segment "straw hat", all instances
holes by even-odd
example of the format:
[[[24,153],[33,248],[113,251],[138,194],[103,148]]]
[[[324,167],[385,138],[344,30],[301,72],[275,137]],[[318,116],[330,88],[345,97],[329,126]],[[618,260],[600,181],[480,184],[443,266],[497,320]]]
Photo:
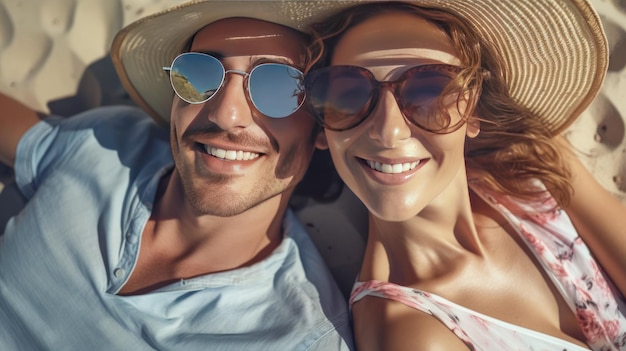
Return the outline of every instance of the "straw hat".
[[[423,0],[406,2],[446,8],[469,20],[480,35],[493,43],[498,53],[505,58],[510,79],[509,85],[511,95],[540,116],[552,132],[557,133],[569,126],[589,105],[600,89],[608,67],[608,45],[598,15],[587,0]],[[341,9],[363,1],[278,1],[243,1],[227,0],[219,1],[205,0],[187,2],[133,23],[121,30],[114,39],[111,52],[113,61],[122,83],[135,102],[159,122],[168,123],[173,93],[169,84],[169,76],[162,71],[162,66],[169,66],[174,57],[180,53],[194,33],[209,23],[228,17],[250,17],[280,24],[305,32],[308,26]]]

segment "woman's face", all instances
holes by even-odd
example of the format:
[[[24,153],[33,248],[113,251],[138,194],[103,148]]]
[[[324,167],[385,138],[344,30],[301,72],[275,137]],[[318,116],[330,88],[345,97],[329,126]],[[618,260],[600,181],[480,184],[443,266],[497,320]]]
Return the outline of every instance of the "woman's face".
[[[370,116],[354,128],[340,132],[325,130],[326,141],[338,172],[346,183],[374,215],[384,220],[399,221],[408,219],[416,215],[448,189],[455,178],[464,179],[464,144],[466,135],[475,136],[478,132],[478,126],[472,122],[449,134],[434,134],[423,130],[413,124],[404,117],[390,89],[383,89]],[[403,13],[390,13],[376,16],[348,30],[337,44],[331,65],[347,65],[360,66],[369,69],[379,81],[395,80],[408,69],[418,65],[440,63],[459,66],[460,62],[451,43],[445,34],[434,25],[415,15]],[[448,111],[453,119],[460,118],[456,103],[451,103]]]

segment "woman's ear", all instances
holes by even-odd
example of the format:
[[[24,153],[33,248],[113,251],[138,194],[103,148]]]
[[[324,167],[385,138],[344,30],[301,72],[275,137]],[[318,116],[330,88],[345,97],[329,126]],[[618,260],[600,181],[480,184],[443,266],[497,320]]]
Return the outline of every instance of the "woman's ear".
[[[323,150],[329,149],[328,148],[328,144],[325,133],[324,129],[321,129],[318,133],[318,134],[315,140],[315,145],[318,149]]]
[[[480,120],[473,116],[468,119],[466,133],[467,137],[471,138],[475,138],[480,132]]]

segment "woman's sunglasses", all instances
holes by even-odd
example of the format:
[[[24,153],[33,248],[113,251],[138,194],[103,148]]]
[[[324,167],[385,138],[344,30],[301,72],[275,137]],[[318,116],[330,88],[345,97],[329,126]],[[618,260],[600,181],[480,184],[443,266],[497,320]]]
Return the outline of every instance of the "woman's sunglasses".
[[[176,94],[184,101],[191,104],[200,104],[212,99],[222,86],[227,73],[243,75],[249,100],[257,110],[264,115],[273,118],[284,118],[297,111],[304,102],[303,73],[294,67],[285,64],[273,63],[265,63],[257,65],[249,72],[237,70],[226,70],[218,59],[208,54],[195,52],[187,52],[179,55],[174,59],[170,67],[163,67],[164,71],[169,71],[171,85]]]
[[[309,72],[304,79],[308,105],[315,118],[327,129],[335,131],[342,131],[353,128],[365,120],[372,112],[376,105],[382,88],[386,87],[391,90],[404,116],[418,127],[433,133],[450,133],[461,127],[466,119],[458,117],[451,121],[451,115],[443,110],[444,103],[450,100],[440,98],[451,82],[462,69],[461,67],[443,64],[429,64],[412,67],[394,81],[377,81],[369,70],[355,66],[331,66]]]

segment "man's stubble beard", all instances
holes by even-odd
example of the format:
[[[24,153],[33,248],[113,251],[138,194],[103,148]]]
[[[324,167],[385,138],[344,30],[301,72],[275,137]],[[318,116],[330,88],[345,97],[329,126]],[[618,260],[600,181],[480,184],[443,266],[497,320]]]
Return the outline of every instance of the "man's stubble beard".
[[[273,182],[269,183],[261,181],[255,182],[253,190],[248,192],[242,191],[235,189],[224,191],[216,191],[214,187],[234,187],[228,183],[229,177],[227,176],[212,175],[210,181],[209,185],[205,187],[198,184],[194,184],[194,179],[187,178],[183,178],[182,183],[186,201],[196,213],[198,215],[209,215],[221,217],[232,217],[243,213],[271,199],[284,193],[289,188],[289,184],[285,184],[282,182]],[[207,177],[202,179],[207,181]]]

